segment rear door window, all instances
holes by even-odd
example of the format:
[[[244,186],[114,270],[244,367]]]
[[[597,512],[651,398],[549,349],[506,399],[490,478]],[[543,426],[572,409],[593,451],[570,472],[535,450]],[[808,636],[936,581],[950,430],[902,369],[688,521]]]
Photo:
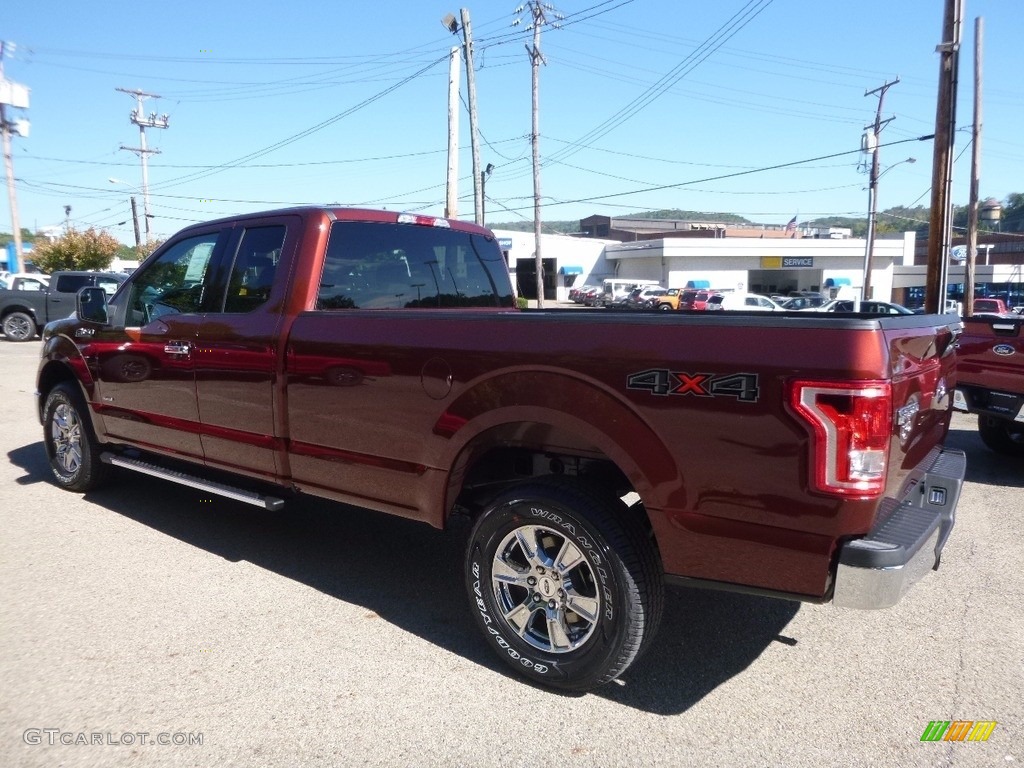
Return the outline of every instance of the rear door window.
[[[419,309],[465,307],[514,307],[514,298],[501,252],[493,238],[439,227],[369,222],[340,221],[333,223],[315,307],[321,310],[361,309]]]
[[[55,291],[63,293],[76,293],[81,288],[91,284],[91,275],[59,275],[56,282]]]

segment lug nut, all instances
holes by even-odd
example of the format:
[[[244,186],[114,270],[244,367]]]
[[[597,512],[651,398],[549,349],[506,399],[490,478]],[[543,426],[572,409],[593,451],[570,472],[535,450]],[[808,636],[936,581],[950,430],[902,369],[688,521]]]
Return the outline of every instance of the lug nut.
[[[528,585],[533,586],[537,584],[537,580],[535,577],[531,576],[526,579],[528,580],[527,581]]]
[[[556,607],[556,603],[554,599],[550,600],[549,599],[548,606],[550,609],[554,609]]]

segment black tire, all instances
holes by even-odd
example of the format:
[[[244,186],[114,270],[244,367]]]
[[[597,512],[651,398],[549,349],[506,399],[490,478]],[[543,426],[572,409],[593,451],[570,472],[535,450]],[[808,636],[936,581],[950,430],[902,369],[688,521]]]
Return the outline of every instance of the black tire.
[[[657,631],[664,602],[664,589],[658,556],[640,519],[616,498],[564,478],[545,478],[518,485],[497,497],[476,520],[467,546],[466,581],[472,612],[483,633],[498,655],[519,673],[542,684],[572,690],[587,690],[617,678],[637,659]]]
[[[101,448],[93,431],[84,400],[73,384],[65,382],[54,387],[47,397],[44,409],[44,443],[53,476],[59,485],[71,491],[84,492],[99,486],[109,475],[110,467],[100,460]]]
[[[980,437],[987,447],[997,453],[1014,456],[1024,456],[1024,424],[1018,423],[1006,418],[997,417],[987,414],[979,414],[978,421],[978,428]]]
[[[16,311],[10,313],[3,318],[2,327],[7,340],[18,342],[32,340],[35,336],[37,331],[35,322],[31,316],[23,312]]]
[[[672,309],[671,305],[666,303],[662,303],[657,306],[658,311],[668,311]]]

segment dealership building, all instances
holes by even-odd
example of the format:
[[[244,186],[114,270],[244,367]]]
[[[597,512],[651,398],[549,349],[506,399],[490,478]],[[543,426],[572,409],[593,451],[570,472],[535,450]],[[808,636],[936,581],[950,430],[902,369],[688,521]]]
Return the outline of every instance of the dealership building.
[[[655,280],[665,287],[700,287],[767,294],[800,291],[824,292],[843,286],[861,290],[867,240],[851,237],[849,229],[796,227],[654,219],[622,219],[594,216],[581,220],[579,236],[542,235],[541,248],[546,300],[564,300],[573,285],[594,284],[611,277]],[[913,231],[900,236],[875,239],[873,251],[870,294],[875,298],[916,306],[923,302],[927,259],[924,244],[919,244]],[[975,280],[981,293],[1007,293],[1011,303],[1023,304],[1021,270],[1024,263],[1024,237],[985,233],[985,242],[979,245]],[[535,299],[536,283],[534,236],[529,232],[495,231],[522,295]],[[948,274],[951,298],[959,298],[956,287],[963,282],[962,247],[954,247]]]

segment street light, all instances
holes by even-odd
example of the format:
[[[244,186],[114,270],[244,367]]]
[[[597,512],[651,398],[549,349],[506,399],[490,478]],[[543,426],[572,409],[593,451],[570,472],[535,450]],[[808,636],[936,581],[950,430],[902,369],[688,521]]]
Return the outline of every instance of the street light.
[[[916,162],[916,158],[909,157],[890,166],[880,173],[876,170],[878,166],[877,161],[872,163],[869,187],[869,213],[866,245],[862,281],[861,299],[870,299],[870,279],[873,257],[877,212],[877,189],[879,179],[896,166],[906,163],[912,164]]]

